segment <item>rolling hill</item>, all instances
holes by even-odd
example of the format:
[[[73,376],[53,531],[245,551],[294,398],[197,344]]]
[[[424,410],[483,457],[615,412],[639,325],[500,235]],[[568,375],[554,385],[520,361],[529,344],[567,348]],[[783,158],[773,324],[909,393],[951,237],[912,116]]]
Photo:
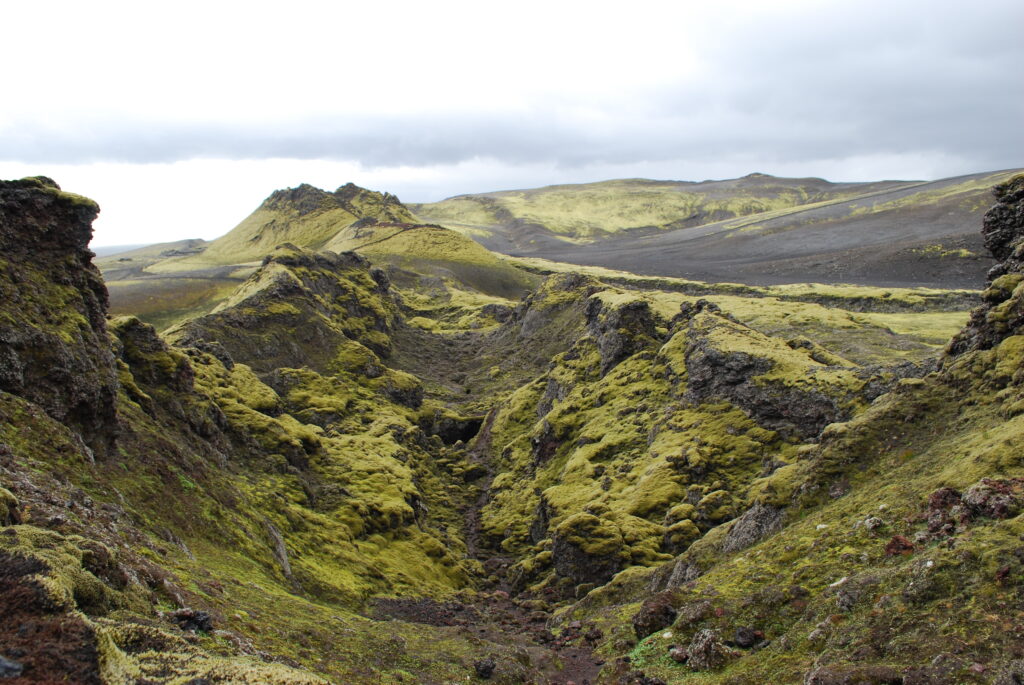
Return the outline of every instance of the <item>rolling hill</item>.
[[[489,248],[502,253],[625,270],[640,274],[759,284],[814,282],[902,286],[973,287],[993,263],[984,251],[975,228],[989,200],[988,188],[1013,176],[1013,171],[983,173],[929,182],[830,183],[821,179],[783,179],[756,173],[739,179],[698,183],[630,180],[458,196],[433,204],[409,205],[422,220],[438,223],[466,233]]]

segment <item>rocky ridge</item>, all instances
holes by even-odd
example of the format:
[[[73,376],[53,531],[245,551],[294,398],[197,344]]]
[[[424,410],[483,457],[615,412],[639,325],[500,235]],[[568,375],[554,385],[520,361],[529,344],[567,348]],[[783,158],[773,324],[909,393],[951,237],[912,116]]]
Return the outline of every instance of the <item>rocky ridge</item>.
[[[0,650],[26,683],[72,673],[83,682],[163,682],[179,678],[265,682],[450,682],[472,676],[497,682],[683,682],[696,671],[712,682],[985,682],[1014,677],[1014,611],[1020,562],[1012,553],[1022,499],[1016,455],[1019,357],[1015,324],[1003,328],[991,345],[952,349],[943,367],[859,365],[807,338],[767,336],[713,302],[626,290],[577,274],[552,275],[516,304],[468,288],[466,282],[388,262],[377,268],[361,256],[281,246],[213,313],[190,320],[164,338],[133,317],[104,321],[105,306],[80,239],[91,216],[43,180],[4,185],[4,235],[49,233],[49,257],[5,267],[8,302],[63,295],[77,312],[78,338],[48,319],[19,320],[8,305],[0,305],[0,319],[21,335],[52,331],[76,365],[109,355],[111,411],[78,425],[58,392],[10,384],[0,395],[0,467],[5,565],[0,592],[18,611]],[[985,230],[1021,235],[1006,219],[1020,214],[1006,189]],[[954,631],[936,642],[925,631],[934,613],[947,616]],[[958,630],[969,623],[981,640],[962,639]],[[85,447],[103,435],[105,451]],[[20,361],[29,348],[10,346]],[[921,653],[935,663],[917,669]]]

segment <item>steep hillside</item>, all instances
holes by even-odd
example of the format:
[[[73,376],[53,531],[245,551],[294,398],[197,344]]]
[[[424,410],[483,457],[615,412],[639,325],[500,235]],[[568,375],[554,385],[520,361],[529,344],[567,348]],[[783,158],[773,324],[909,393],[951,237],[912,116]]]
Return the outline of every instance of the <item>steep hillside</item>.
[[[437,227],[391,221],[354,226],[330,238],[338,253],[285,244],[265,255],[211,311],[174,326],[164,336],[132,316],[107,319],[105,291],[86,249],[96,206],[42,178],[0,184],[0,360],[0,600],[14,619],[0,623],[0,667],[17,682],[444,683],[487,680],[498,683],[1012,683],[1020,679],[1024,467],[1020,462],[1024,220],[1024,180],[1000,186],[982,238],[1001,263],[968,323],[967,293],[861,288],[715,286],[534,264],[530,274]],[[524,274],[527,295],[511,300],[496,285],[505,274]],[[967,323],[939,360],[943,340]]]
[[[438,203],[411,207],[421,218],[464,231],[489,248],[507,254],[626,270],[641,274],[760,284],[805,282],[852,283],[888,286],[974,287],[992,263],[981,244],[975,229],[988,202],[988,188],[1013,176],[1013,172],[995,172],[929,182],[887,182],[871,184],[833,184],[817,179],[781,179],[758,174],[730,181],[691,184],[648,181],[622,181],[458,197]]]
[[[306,184],[294,188],[275,191],[251,214],[225,235],[213,241],[195,259],[170,260],[150,269],[159,272],[187,270],[193,264],[238,264],[258,260],[285,241],[306,248],[320,249],[342,229],[359,221],[412,222],[414,218],[394,195],[366,190],[350,183],[331,193]]]
[[[623,573],[564,613],[561,620],[594,621],[610,636],[604,648],[610,657],[640,640],[612,669],[621,682],[988,683],[1013,683],[1024,677],[1019,626],[1022,568],[1019,560],[1024,467],[1018,457],[1022,440],[1020,370],[1020,247],[1024,239],[1024,176],[996,190],[1000,202],[986,215],[985,242],[1001,262],[969,327],[951,343],[938,371],[919,379],[907,379],[850,422],[827,426],[817,441],[800,448],[794,463],[773,465],[752,486],[739,516],[707,533],[673,561],[652,572]]]
[[[285,242],[303,249],[342,251],[359,250],[391,269],[396,279],[429,279],[442,284],[442,290],[466,288],[483,294],[517,298],[539,280],[535,276],[502,261],[470,239],[441,227],[417,224],[412,214],[392,195],[367,190],[348,184],[331,193],[304,184],[296,188],[275,191],[246,219],[226,235],[210,243],[194,240],[151,246],[97,260],[109,288],[113,314],[133,314],[162,330],[175,323],[210,312],[255,271],[263,257]]]

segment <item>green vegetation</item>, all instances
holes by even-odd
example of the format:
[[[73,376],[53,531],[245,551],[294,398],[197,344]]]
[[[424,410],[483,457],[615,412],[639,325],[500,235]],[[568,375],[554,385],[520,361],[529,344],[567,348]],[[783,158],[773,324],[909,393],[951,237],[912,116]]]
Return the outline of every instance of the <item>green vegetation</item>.
[[[819,179],[780,179],[756,174],[736,181],[693,183],[628,179],[568,186],[552,186],[539,189],[459,196],[435,203],[411,205],[412,211],[425,220],[440,223],[458,230],[483,231],[513,217],[542,225],[557,234],[573,238],[592,238],[604,234],[640,229],[685,228],[730,218],[754,215],[816,203],[849,199],[873,186],[869,184],[847,184],[834,189],[826,182]]]
[[[984,307],[967,320],[976,292],[810,285],[762,287],[658,278],[499,257],[445,228],[380,216],[328,232],[328,216],[402,213],[393,197],[350,188],[331,193],[302,188],[273,195],[262,208],[299,225],[307,243],[276,245],[240,280],[236,262],[224,263],[221,280],[172,311],[156,307],[143,313],[171,326],[163,334],[135,315],[106,319],[98,275],[72,244],[54,264],[7,257],[0,264],[0,360],[24,376],[0,372],[0,597],[16,617],[0,626],[0,643],[22,649],[17,626],[34,620],[58,653],[84,653],[82,672],[54,671],[70,680],[185,682],[196,679],[282,683],[447,683],[471,680],[492,657],[495,683],[516,683],[554,675],[571,657],[546,645],[567,643],[604,661],[600,682],[628,682],[630,670],[671,683],[888,682],[911,675],[937,682],[990,682],[1016,668],[1024,525],[1022,278],[1012,261],[981,295]],[[38,188],[72,215],[85,205]],[[26,646],[23,659],[38,674],[51,667]],[[1,248],[16,245],[7,223],[0,223]],[[174,275],[187,293],[205,277]],[[180,266],[219,256],[171,256]],[[515,608],[513,618],[495,613],[501,601]],[[965,330],[938,360],[950,334]]]

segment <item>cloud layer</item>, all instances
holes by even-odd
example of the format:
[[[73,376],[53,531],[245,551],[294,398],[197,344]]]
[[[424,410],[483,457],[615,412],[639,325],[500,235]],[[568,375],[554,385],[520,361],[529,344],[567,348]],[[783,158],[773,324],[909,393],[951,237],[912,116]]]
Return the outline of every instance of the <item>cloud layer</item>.
[[[171,5],[120,2],[21,4],[9,8],[10,39],[0,48],[7,63],[25,66],[7,70],[0,116],[0,176],[28,167],[128,169],[146,164],[193,170],[223,161],[267,167],[275,160],[315,161],[358,177],[388,181],[424,200],[478,190],[483,179],[519,185],[599,179],[605,173],[697,179],[750,172],[836,174],[845,180],[903,175],[929,177],[1020,166],[1024,145],[1023,6],[1018,0],[865,2],[634,2],[613,12],[592,3],[526,1],[503,7],[456,1],[432,3],[388,2],[355,7],[345,3],[202,3],[189,0]]]

